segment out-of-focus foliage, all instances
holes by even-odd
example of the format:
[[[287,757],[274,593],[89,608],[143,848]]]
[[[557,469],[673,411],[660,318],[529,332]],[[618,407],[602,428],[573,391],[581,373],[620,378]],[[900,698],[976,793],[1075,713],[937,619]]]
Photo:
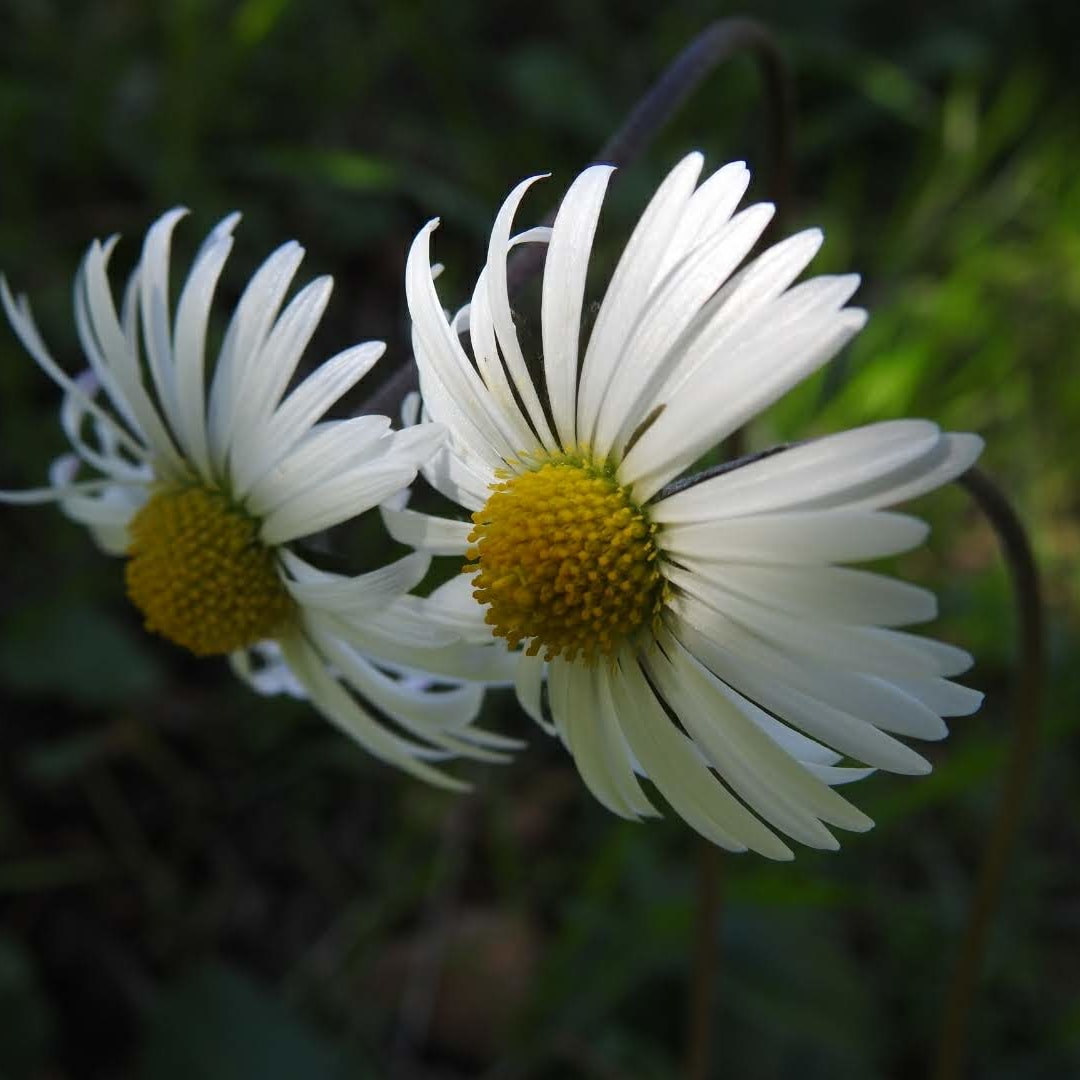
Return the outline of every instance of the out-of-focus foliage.
[[[218,663],[193,661],[143,634],[122,595],[120,568],[52,510],[0,510],[0,1075],[6,1078],[227,1076],[670,1077],[679,1072],[697,857],[693,836],[675,822],[636,827],[615,821],[591,801],[561,752],[496,696],[505,726],[528,733],[534,746],[511,768],[474,772],[478,794],[457,801],[380,768],[297,703],[248,696]],[[528,204],[537,216],[685,42],[722,11],[700,0],[672,4],[422,5],[185,0],[86,4],[11,0],[0,7],[0,267],[32,299],[45,336],[72,371],[80,365],[70,313],[70,278],[90,238],[123,232],[118,261],[130,267],[143,229],[169,204],[190,205],[197,221],[180,232],[183,252],[228,209],[246,214],[222,290],[229,301],[271,247],[294,235],[310,249],[308,273],[333,272],[339,285],[309,362],[363,337],[392,343],[383,371],[407,354],[401,267],[414,229],[438,213],[443,296],[455,305],[482,255],[485,228],[506,189],[529,172],[556,174]],[[828,238],[815,270],[861,270],[872,322],[842,359],[775,407],[748,434],[755,446],[906,414],[987,435],[986,461],[1022,506],[1044,563],[1052,620],[1046,751],[985,967],[971,1047],[979,1078],[1062,1077],[1080,1072],[1080,1000],[1076,997],[1078,625],[1080,586],[1075,462],[1080,445],[1080,183],[1075,4],[997,0],[920,7],[770,0],[744,12],[770,20],[792,59],[800,93],[797,194],[787,225],[823,224]],[[793,866],[726,858],[717,1038],[724,1074],[741,1078],[923,1076],[1008,742],[1012,606],[992,535],[956,491],[919,504],[936,528],[929,549],[898,561],[899,572],[938,588],[944,618],[935,631],[978,655],[971,681],[989,694],[981,714],[956,721],[927,779],[874,777],[852,795],[879,823],[834,857],[805,852]],[[715,161],[747,156],[766,188],[754,67],[743,59],[712,78],[643,162],[621,179],[602,228],[613,252],[641,199],[679,153],[698,145]],[[0,486],[36,484],[60,447],[55,393],[6,331],[0,331]],[[376,522],[355,532],[368,562],[381,556]]]

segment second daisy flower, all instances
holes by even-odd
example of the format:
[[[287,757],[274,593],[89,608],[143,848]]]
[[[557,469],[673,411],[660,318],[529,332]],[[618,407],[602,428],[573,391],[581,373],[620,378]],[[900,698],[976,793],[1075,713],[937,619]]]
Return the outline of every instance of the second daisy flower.
[[[947,731],[941,717],[974,711],[981,696],[947,680],[971,664],[962,650],[892,629],[935,616],[933,594],[879,575],[832,564],[889,556],[920,544],[928,531],[921,521],[884,509],[943,484],[971,466],[982,446],[978,436],[943,434],[929,421],[894,421],[810,442],[679,491],[667,487],[700,457],[828,360],[863,326],[866,312],[847,306],[858,276],[820,277],[792,286],[823,240],[817,229],[799,233],[740,268],[773,215],[766,203],[735,212],[750,179],[741,162],[723,167],[698,186],[703,158],[692,153],[672,170],[645,209],[615,269],[585,344],[582,330],[588,262],[611,167],[589,167],[569,188],[552,227],[513,234],[513,218],[534,177],[515,187],[494,222],[487,257],[468,306],[447,317],[436,294],[429,247],[436,220],[421,230],[409,254],[406,281],[424,410],[410,419],[445,424],[450,439],[424,473],[435,487],[473,514],[471,524],[392,509],[383,514],[397,538],[431,552],[466,554],[468,577],[441,590],[435,600],[457,629],[520,647],[516,684],[522,706],[547,727],[541,691],[546,667],[549,717],[593,793],[611,810],[631,819],[656,813],[638,780],[646,775],[688,823],[722,847],[791,858],[780,832],[815,848],[838,846],[827,825],[862,831],[872,822],[832,789],[877,767],[910,774],[929,771],[926,761],[892,735],[937,739]],[[507,278],[507,255],[521,243],[546,243],[540,326],[541,358],[530,363],[514,320]],[[872,768],[843,767],[845,757]]]

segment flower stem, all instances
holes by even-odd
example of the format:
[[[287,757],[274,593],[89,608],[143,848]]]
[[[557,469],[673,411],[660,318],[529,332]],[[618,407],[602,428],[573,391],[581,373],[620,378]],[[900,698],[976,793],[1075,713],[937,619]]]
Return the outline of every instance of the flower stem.
[[[983,852],[979,876],[949,989],[939,1039],[935,1074],[936,1080],[956,1080],[963,1075],[971,1013],[991,925],[999,902],[1005,870],[1018,833],[1025,798],[1033,772],[1039,733],[1038,725],[1043,689],[1044,655],[1043,609],[1036,561],[1022,522],[1000,488],[981,470],[974,467],[957,481],[966,489],[996,531],[1012,580],[1020,641],[1019,675],[1014,693],[1015,710],[1012,743],[996,813]]]
[[[685,1080],[708,1080],[713,1042],[715,989],[717,976],[719,947],[718,938],[722,885],[721,851],[708,841],[700,840],[699,851],[697,901],[692,962],[692,979],[690,991],[685,1067]]]
[[[613,136],[602,146],[592,160],[609,162],[623,168],[638,160],[709,75],[733,57],[749,51],[755,56],[761,72],[766,102],[770,164],[770,196],[778,209],[765,236],[779,232],[783,212],[787,209],[793,182],[792,140],[794,109],[793,77],[776,40],[765,24],[743,16],[717,20],[694,38],[638,102]],[[405,397],[419,386],[415,361],[411,360],[390,374],[359,410],[363,413],[396,416]],[[512,296],[541,269],[545,253],[541,245],[531,244],[518,249],[508,263],[508,290]],[[550,225],[554,218],[554,210],[541,223]]]

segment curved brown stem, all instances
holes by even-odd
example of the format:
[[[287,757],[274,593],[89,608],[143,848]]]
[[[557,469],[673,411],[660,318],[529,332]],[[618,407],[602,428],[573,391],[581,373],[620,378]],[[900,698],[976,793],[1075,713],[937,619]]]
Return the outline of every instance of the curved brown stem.
[[[638,160],[650,147],[657,136],[708,77],[732,57],[747,52],[753,54],[760,68],[768,114],[766,127],[769,134],[770,196],[778,209],[766,235],[779,231],[784,210],[788,207],[793,180],[792,138],[794,114],[794,90],[790,71],[774,36],[764,24],[746,17],[732,17],[716,21],[694,38],[634,107],[620,128],[600,149],[593,160],[609,162],[623,168]],[[418,387],[415,361],[410,359],[381,384],[359,411],[396,416],[404,397]],[[541,245],[531,244],[517,248],[508,263],[508,289],[513,295],[542,268],[545,253]],[[554,209],[541,223],[550,225],[554,218]]]
[[[963,1075],[970,1018],[979,981],[983,956],[999,900],[1006,867],[1017,837],[1025,798],[1032,776],[1038,742],[1044,666],[1044,631],[1041,593],[1035,557],[1021,521],[1005,495],[986,473],[975,467],[957,481],[969,492],[996,532],[1012,579],[1021,649],[1018,678],[1014,692],[1015,711],[1012,744],[997,808],[983,854],[979,876],[947,997],[937,1052],[935,1080],[957,1080]]]

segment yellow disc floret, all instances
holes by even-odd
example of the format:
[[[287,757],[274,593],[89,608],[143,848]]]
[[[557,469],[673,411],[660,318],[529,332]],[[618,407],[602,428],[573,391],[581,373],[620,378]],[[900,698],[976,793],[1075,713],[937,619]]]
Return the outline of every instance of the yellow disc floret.
[[[588,663],[613,654],[625,640],[657,620],[663,603],[664,581],[659,568],[654,526],[607,469],[593,464],[583,455],[568,455],[496,483],[484,508],[474,514],[466,572],[476,572],[473,595],[488,608],[485,621],[514,647],[527,640],[530,656],[544,649],[546,659],[583,657]]]
[[[131,541],[125,575],[128,595],[144,615],[147,628],[201,656],[227,653],[276,635],[291,616],[295,607],[276,569],[274,553],[258,539],[258,523],[233,506],[223,493],[200,487],[160,491],[137,512],[130,525]]]

